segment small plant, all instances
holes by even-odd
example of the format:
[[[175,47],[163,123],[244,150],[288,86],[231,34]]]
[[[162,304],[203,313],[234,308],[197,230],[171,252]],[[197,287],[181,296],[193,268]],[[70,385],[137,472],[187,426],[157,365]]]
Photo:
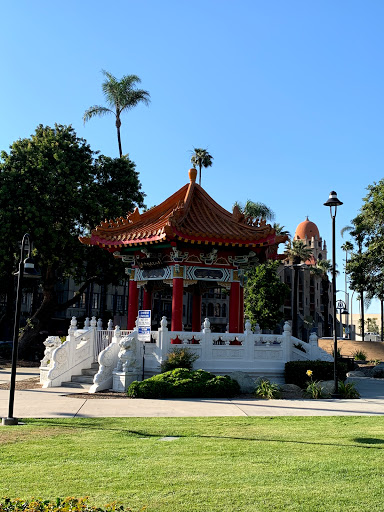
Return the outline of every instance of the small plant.
[[[360,360],[361,361],[366,361],[367,359],[367,355],[364,351],[360,350],[357,350],[352,354],[355,360],[356,361]]]
[[[255,390],[255,396],[259,398],[268,399],[277,399],[281,397],[281,388],[275,383],[270,382],[268,379],[260,379],[257,386]]]
[[[305,353],[306,353],[306,351],[302,343],[298,342],[300,343],[295,343],[293,346],[297,349]]]
[[[78,498],[70,497],[63,499],[57,497],[55,501],[35,499],[33,498],[29,500],[13,499],[5,497],[3,502],[0,502],[0,512],[60,512],[89,512],[93,511],[98,512],[113,512],[122,511],[130,512],[132,509],[124,507],[115,503],[111,503],[102,508],[92,506],[87,503],[87,498]]]
[[[312,370],[307,370],[306,375],[310,377],[311,380],[307,382],[306,394],[311,398],[315,399],[319,399],[324,397],[322,388],[319,381],[314,381],[313,378],[313,374]]]
[[[337,348],[337,358],[341,358],[342,357],[341,354],[341,349],[339,348]],[[334,348],[332,351],[332,355],[334,358]]]
[[[338,386],[338,390],[341,397],[341,398],[348,399],[356,399],[360,398],[360,394],[355,387],[355,383],[351,382],[349,383],[345,383],[341,381],[339,381]]]
[[[193,363],[197,360],[199,356],[191,351],[187,348],[176,348],[168,353],[166,358],[161,364],[161,371],[162,373],[173,370],[179,368],[185,368],[189,370],[193,370]]]
[[[375,359],[373,362],[374,365],[376,366],[381,363],[381,360],[379,359]]]

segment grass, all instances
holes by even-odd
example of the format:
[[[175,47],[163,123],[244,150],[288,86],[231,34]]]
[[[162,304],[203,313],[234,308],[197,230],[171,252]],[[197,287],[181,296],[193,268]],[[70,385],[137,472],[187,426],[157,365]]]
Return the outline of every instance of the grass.
[[[51,499],[68,496],[90,496],[89,503],[102,506],[115,499],[135,511],[146,505],[147,512],[240,511],[333,511],[382,511],[384,498],[383,475],[384,417],[274,417],[270,418],[123,418],[27,420],[24,426],[0,427],[0,496]],[[164,436],[177,437],[173,440],[161,440]]]

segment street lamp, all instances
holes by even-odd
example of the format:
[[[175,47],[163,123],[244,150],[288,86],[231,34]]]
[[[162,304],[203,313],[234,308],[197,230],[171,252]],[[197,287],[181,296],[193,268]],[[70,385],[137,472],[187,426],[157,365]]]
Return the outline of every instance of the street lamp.
[[[31,241],[30,236],[27,232],[23,237],[21,247],[19,270],[15,275],[18,275],[17,288],[16,310],[15,312],[12,354],[12,362],[10,388],[9,402],[8,417],[2,419],[2,425],[18,425],[18,419],[13,417],[13,412],[16,376],[16,370],[18,350],[18,342],[21,310],[22,290],[22,280],[24,276],[30,278],[39,278],[40,276],[34,267],[33,261],[30,255]],[[29,243],[28,250],[28,255],[24,261],[24,251],[27,238]]]
[[[334,398],[339,398],[338,390],[337,367],[337,338],[336,325],[337,321],[336,316],[336,255],[335,232],[335,222],[337,207],[343,204],[337,197],[336,191],[331,191],[328,200],[323,204],[330,207],[330,213],[332,220],[332,285],[333,307],[333,325],[334,347],[334,394],[331,396]]]

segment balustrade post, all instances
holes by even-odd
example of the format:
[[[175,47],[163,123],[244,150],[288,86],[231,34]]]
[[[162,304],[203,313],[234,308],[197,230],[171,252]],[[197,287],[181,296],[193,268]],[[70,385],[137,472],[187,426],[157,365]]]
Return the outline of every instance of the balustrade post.
[[[287,362],[291,360],[292,348],[292,339],[291,326],[287,320],[284,324],[283,331],[283,353],[285,362]]]
[[[163,315],[158,332],[158,345],[160,353],[161,359],[162,360],[163,360],[168,352],[170,344],[170,337],[167,325],[167,318]]]
[[[245,332],[244,330],[245,337],[244,341],[245,349],[245,359],[248,361],[254,361],[255,355],[254,344],[255,346],[254,340],[255,338],[251,329],[251,323],[248,318],[247,320],[246,318],[245,327]]]
[[[85,320],[84,325],[84,329],[89,329],[90,327],[90,320],[88,316]]]
[[[310,334],[309,341],[309,355],[308,353],[309,359],[315,359],[318,346],[318,338],[316,333],[314,332]]]
[[[97,330],[103,330],[102,320],[100,317],[97,321]]]
[[[107,326],[107,330],[110,331],[114,330],[113,326],[113,322],[111,318],[108,322]]]
[[[96,337],[97,321],[95,316],[93,316],[90,322],[90,328],[91,334],[90,334],[93,346],[93,360],[96,361],[97,359],[97,355],[96,357],[97,352],[96,343]]]

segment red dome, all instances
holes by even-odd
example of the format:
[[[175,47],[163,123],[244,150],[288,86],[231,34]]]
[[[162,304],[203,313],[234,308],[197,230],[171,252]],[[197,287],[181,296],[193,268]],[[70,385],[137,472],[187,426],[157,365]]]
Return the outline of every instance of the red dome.
[[[294,239],[300,239],[305,240],[306,236],[309,240],[313,237],[319,239],[320,237],[318,228],[315,223],[309,221],[307,216],[307,219],[299,224],[296,229]]]

